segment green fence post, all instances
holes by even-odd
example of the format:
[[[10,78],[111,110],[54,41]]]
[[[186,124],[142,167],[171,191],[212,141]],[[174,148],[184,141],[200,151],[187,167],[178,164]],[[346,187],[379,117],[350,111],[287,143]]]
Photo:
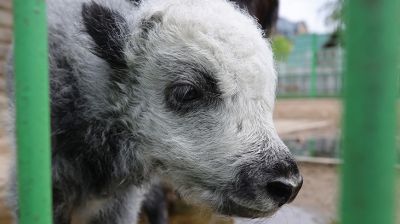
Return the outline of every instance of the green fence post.
[[[368,1],[364,0],[348,0],[346,4],[347,21],[345,43],[347,50],[345,58],[346,70],[344,95],[345,101],[343,154],[344,164],[342,168],[342,196],[341,211],[343,224],[394,224],[395,188],[395,140],[397,77],[396,66],[399,61],[398,54],[398,34],[396,30],[399,26],[395,21],[399,21],[399,0]]]
[[[311,50],[312,50],[311,60],[311,64],[310,83],[310,96],[312,97],[316,97],[317,95],[317,71],[318,53],[318,49],[317,36],[316,34],[312,34]]]
[[[14,0],[14,32],[15,36],[14,45],[14,57],[16,100],[16,120],[18,176],[19,212],[19,224],[48,224],[52,223],[51,200],[50,137],[50,126],[48,78],[48,57],[46,13],[44,0]]]

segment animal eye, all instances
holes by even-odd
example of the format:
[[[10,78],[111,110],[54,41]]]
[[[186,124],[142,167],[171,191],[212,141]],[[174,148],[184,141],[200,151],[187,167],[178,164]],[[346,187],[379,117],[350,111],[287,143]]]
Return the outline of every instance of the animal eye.
[[[176,101],[183,103],[186,103],[202,97],[202,95],[200,91],[193,86],[189,84],[180,84],[182,85],[178,85],[174,88],[172,93]]]

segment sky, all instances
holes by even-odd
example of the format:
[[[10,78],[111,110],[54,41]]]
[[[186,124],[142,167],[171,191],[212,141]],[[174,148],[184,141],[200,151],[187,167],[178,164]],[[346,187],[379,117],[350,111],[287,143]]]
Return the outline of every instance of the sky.
[[[294,22],[295,21],[305,21],[307,25],[310,32],[325,33],[333,30],[325,24],[325,19],[327,14],[326,10],[322,10],[323,6],[328,2],[330,2],[333,0],[280,0],[280,16]]]

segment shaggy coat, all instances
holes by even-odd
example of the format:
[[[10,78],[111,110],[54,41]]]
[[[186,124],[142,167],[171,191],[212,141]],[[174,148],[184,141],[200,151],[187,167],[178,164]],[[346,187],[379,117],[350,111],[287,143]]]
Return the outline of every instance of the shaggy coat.
[[[270,216],[282,205],[293,200],[300,188],[302,180],[295,163],[286,147],[277,135],[272,120],[272,112],[274,104],[276,79],[271,48],[254,19],[233,3],[223,0],[146,0],[142,2],[119,0],[48,0],[51,107],[53,196],[54,212],[54,223],[60,224],[81,223],[121,224],[136,223],[142,200],[153,179],[159,177],[167,179],[183,197],[193,202],[207,205],[221,214],[248,217]],[[11,194],[11,203],[17,211],[15,185]],[[10,65],[8,74],[12,81],[13,69]]]

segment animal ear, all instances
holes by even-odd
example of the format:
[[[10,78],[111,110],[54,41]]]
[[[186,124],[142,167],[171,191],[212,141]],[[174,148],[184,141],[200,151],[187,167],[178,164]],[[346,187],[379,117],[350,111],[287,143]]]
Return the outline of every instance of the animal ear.
[[[92,1],[92,2],[83,4],[82,13],[83,23],[86,31],[94,41],[93,52],[99,57],[108,62],[111,68],[116,69],[126,69],[127,64],[124,53],[124,49],[126,42],[126,38],[128,34],[128,26],[126,20],[117,12],[96,3]]]
[[[242,8],[246,8],[250,15],[251,15],[257,19],[262,28],[262,29],[266,31],[266,35],[269,36],[274,28],[276,23],[278,19],[279,4],[279,0],[232,0],[230,1],[235,2]]]

